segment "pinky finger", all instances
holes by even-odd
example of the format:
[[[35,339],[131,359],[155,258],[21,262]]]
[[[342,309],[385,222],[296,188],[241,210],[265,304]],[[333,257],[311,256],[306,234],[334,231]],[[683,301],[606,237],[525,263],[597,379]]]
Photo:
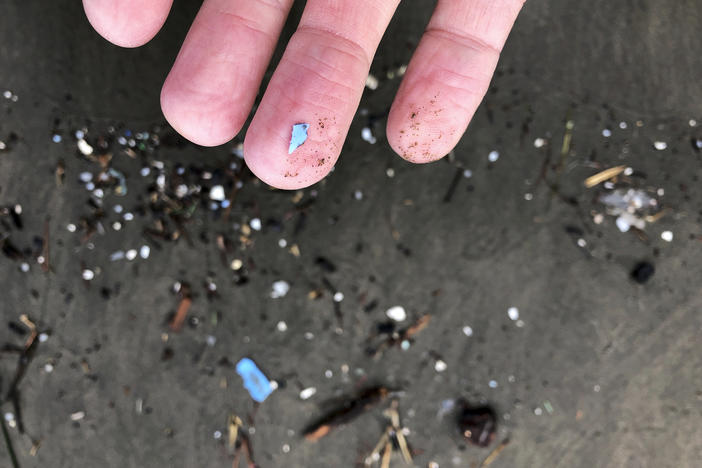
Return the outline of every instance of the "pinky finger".
[[[522,5],[524,0],[440,0],[422,39],[412,59],[394,102],[388,119],[387,132],[390,145],[401,156],[411,162],[424,163],[439,159],[450,152],[459,141],[486,92],[503,46]]]

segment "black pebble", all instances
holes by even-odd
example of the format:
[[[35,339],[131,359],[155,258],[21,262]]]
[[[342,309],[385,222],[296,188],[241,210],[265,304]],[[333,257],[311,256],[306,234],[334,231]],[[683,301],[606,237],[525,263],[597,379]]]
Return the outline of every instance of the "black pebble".
[[[631,276],[633,280],[640,284],[646,283],[653,275],[655,271],[654,265],[648,262],[645,261],[637,263],[631,272]]]

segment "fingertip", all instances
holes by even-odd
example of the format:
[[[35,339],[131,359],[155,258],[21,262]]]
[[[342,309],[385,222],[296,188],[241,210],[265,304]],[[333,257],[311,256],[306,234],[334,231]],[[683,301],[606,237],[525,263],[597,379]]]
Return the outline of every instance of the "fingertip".
[[[457,144],[465,130],[462,117],[446,118],[442,116],[443,109],[438,108],[439,100],[431,99],[425,104],[417,104],[409,105],[403,102],[396,100],[392,107],[388,118],[387,129],[387,138],[392,149],[405,160],[415,163],[428,163],[441,159],[451,151]]]
[[[304,143],[289,154],[290,135],[284,136],[268,127],[258,123],[255,117],[244,140],[244,157],[247,165],[254,175],[272,187],[287,190],[295,190],[307,187],[318,182],[329,174],[338,157],[338,151],[333,144],[323,140],[318,140],[314,130],[311,126],[309,136]]]
[[[160,97],[162,111],[167,121],[177,132],[190,141],[198,145],[209,147],[222,145],[236,136],[244,125],[247,116],[248,108],[220,96],[201,94],[175,83],[173,78],[170,74],[163,86]]]
[[[140,2],[132,0],[83,0],[84,11],[90,24],[103,38],[116,45],[127,48],[133,48],[141,46],[150,41],[158,32],[167,18],[172,0],[156,0],[145,6]]]

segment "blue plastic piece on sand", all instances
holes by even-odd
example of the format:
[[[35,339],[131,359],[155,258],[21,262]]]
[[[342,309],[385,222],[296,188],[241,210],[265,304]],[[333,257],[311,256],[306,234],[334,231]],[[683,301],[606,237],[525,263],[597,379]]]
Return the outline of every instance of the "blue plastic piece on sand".
[[[236,372],[243,378],[244,386],[254,400],[258,402],[262,402],[272,393],[273,389],[270,382],[252,360],[248,358],[243,358],[236,364]]]
[[[307,131],[311,125],[304,123],[293,125],[292,132],[289,149],[289,154],[291,154],[300,146],[305,142],[308,137]]]

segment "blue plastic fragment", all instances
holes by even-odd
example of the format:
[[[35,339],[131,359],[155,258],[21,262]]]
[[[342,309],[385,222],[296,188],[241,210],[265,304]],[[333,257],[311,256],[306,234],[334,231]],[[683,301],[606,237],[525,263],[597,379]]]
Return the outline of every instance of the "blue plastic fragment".
[[[308,137],[307,131],[311,125],[305,123],[301,123],[293,125],[291,139],[289,149],[289,154],[291,154],[300,146],[305,142]]]
[[[244,386],[254,400],[258,402],[262,402],[272,393],[273,389],[269,380],[250,358],[243,358],[236,364],[236,371],[242,378],[244,382]]]

